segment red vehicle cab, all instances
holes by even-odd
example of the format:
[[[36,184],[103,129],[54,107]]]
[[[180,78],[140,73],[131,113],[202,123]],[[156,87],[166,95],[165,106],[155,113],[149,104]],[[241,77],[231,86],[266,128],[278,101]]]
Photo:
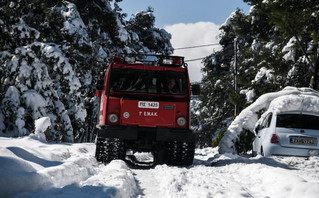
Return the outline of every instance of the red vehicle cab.
[[[96,157],[98,161],[107,163],[114,159],[125,159],[127,150],[132,150],[138,152],[152,152],[154,157],[154,163],[165,163],[171,165],[191,165],[193,160],[195,147],[195,137],[190,128],[190,98],[191,92],[188,74],[187,66],[184,62],[184,58],[176,56],[159,56],[157,65],[145,64],[142,62],[129,63],[120,58],[114,58],[113,62],[108,67],[103,80],[98,83],[96,94],[100,99],[100,104],[99,119],[97,127]]]

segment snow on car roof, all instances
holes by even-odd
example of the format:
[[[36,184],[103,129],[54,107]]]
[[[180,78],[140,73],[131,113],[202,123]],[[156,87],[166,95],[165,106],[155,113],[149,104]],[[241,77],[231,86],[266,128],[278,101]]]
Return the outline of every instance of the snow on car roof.
[[[293,111],[308,112],[315,113],[319,113],[319,98],[318,96],[310,95],[303,95],[305,94],[295,95],[291,94],[289,95],[281,96],[275,99],[271,102],[268,110],[275,111],[278,113]]]

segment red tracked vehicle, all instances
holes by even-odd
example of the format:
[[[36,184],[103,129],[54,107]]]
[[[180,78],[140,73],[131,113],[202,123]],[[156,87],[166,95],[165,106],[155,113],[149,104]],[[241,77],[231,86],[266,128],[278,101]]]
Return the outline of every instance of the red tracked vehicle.
[[[104,79],[98,82],[96,94],[100,99],[100,104],[99,119],[97,127],[96,158],[99,162],[107,163],[115,159],[126,159],[127,151],[142,152],[151,152],[154,157],[153,164],[163,164],[183,166],[191,165],[194,157],[195,143],[195,136],[190,128],[190,101],[191,91],[187,67],[183,57],[173,56],[158,56],[156,64],[141,62],[129,63],[120,58],[115,58],[107,69]],[[192,91],[198,90],[198,85]]]

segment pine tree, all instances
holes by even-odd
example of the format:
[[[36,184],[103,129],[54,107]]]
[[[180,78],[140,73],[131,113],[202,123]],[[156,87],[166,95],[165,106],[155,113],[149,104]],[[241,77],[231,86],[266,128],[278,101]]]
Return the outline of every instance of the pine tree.
[[[315,72],[315,66],[318,61],[317,49],[318,43],[318,27],[313,25],[318,22],[318,1],[305,1],[287,0],[279,1],[271,0],[267,1],[245,0],[245,2],[249,2],[252,6],[250,12],[246,17],[241,11],[235,11],[221,27],[222,32],[220,40],[222,47],[221,53],[222,61],[218,63],[233,65],[234,56],[233,47],[233,41],[236,36],[239,50],[238,55],[237,92],[230,91],[222,93],[230,97],[227,100],[238,106],[240,111],[261,95],[268,92],[277,91],[286,86],[299,86],[308,87],[311,79]],[[215,109],[211,106],[215,104],[203,100],[203,119],[209,120],[206,124],[210,130],[217,128],[218,122],[213,122]],[[220,79],[220,75],[211,72],[212,76],[206,73],[203,81],[206,94],[214,93],[215,89],[214,84],[210,83]],[[237,143],[238,148],[248,148],[243,144],[250,144],[250,141],[244,141],[247,137],[244,131]],[[231,80],[232,72],[232,67],[229,72],[224,74],[227,79]],[[205,70],[209,71],[210,65],[205,62]],[[221,107],[223,111],[229,110],[230,106],[226,107]],[[218,52],[211,55],[210,57],[216,57]],[[214,94],[217,99],[221,96]],[[310,51],[312,54],[305,56]]]
[[[233,13],[221,28],[222,32],[220,36],[220,43],[222,46],[222,50],[214,53],[203,61],[204,65],[203,71],[204,75],[202,80],[203,86],[201,93],[201,112],[200,116],[203,125],[201,131],[198,133],[200,146],[210,146],[213,137],[217,131],[227,127],[227,122],[223,122],[234,115],[234,104],[238,105],[240,100],[238,98],[239,94],[234,90],[234,64],[233,60],[234,56],[234,40],[236,37],[236,30],[239,31],[240,26],[237,24],[243,24],[245,19],[243,12],[238,10]]]
[[[315,65],[318,60],[317,50],[319,30],[315,25],[318,21],[318,15],[319,1],[310,1],[312,0],[300,1],[291,0],[275,1],[271,0],[266,2],[262,2],[245,0],[245,2],[250,2],[254,7],[254,13],[265,16],[267,20],[264,21],[265,26],[272,27],[274,33],[276,31],[276,37],[273,37],[274,47],[275,47],[283,52],[276,57],[284,58],[284,60],[278,58],[274,63],[281,64],[275,68],[275,64],[271,64],[280,74],[285,82],[286,85],[297,86],[309,86],[310,80],[312,76],[316,77],[315,72]],[[291,40],[295,40],[289,50],[284,50],[284,46]],[[290,55],[294,55],[292,60]],[[268,42],[271,40],[268,37]]]
[[[18,136],[29,135],[34,129],[34,120],[44,116],[50,117],[52,125],[46,139],[50,141],[80,142],[93,140],[96,120],[98,101],[94,95],[96,81],[101,78],[110,60],[114,54],[130,51],[136,53],[144,49],[150,48],[147,52],[171,53],[170,35],[163,30],[154,27],[155,16],[148,13],[151,20],[147,23],[151,26],[146,32],[134,30],[125,25],[130,23],[124,20],[126,13],[121,13],[118,4],[121,0],[95,0],[89,1],[77,0],[63,1],[14,0],[0,2],[0,15],[6,17],[0,19],[0,130],[0,134]],[[146,46],[149,35],[158,46]],[[32,103],[32,98],[37,100],[40,104]],[[113,3],[113,10],[110,3]]]
[[[144,53],[148,51],[155,53],[166,54],[170,54],[174,51],[169,41],[171,39],[171,35],[168,33],[163,29],[161,29],[154,27],[155,21],[155,16],[153,15],[154,9],[150,7],[145,11],[142,11],[136,14],[134,18],[130,19],[127,25],[128,29],[129,30],[139,36],[139,42],[143,42],[132,47],[135,51],[136,52],[140,52]],[[147,47],[147,49],[143,49],[140,44],[141,44],[146,47]]]

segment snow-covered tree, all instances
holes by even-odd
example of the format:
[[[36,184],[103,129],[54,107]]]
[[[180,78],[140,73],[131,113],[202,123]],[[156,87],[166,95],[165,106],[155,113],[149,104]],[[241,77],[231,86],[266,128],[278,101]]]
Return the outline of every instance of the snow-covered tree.
[[[231,14],[224,24],[221,27],[220,43],[223,47],[220,52],[215,52],[207,58],[216,57],[221,53],[219,60],[218,65],[228,66],[229,70],[225,72],[223,76],[216,74],[211,71],[212,66],[209,61],[204,62],[205,66],[204,70],[203,87],[204,87],[203,96],[202,111],[206,112],[202,114],[203,118],[210,121],[206,124],[209,128],[201,133],[205,134],[210,129],[211,138],[221,122],[214,122],[215,118],[216,112],[226,112],[234,108],[233,104],[237,106],[239,112],[263,94],[280,90],[286,86],[291,86],[304,87],[313,86],[318,90],[318,82],[319,57],[317,52],[319,29],[314,24],[318,23],[318,7],[319,3],[317,0],[313,1],[308,0],[304,1],[286,0],[281,1],[269,0],[265,1],[249,0],[243,0],[252,6],[247,16],[239,10]],[[238,44],[238,54],[237,90],[235,93],[233,88],[234,70],[234,41],[236,37]],[[227,90],[223,89],[222,94],[215,94],[216,87],[210,82],[215,82],[220,79],[222,83],[228,78]],[[225,96],[228,103],[233,105],[224,106],[219,103],[215,104],[209,102]],[[218,118],[221,120],[229,118],[230,114],[225,114]],[[208,93],[214,93],[214,99]],[[210,99],[204,99],[208,94]]]
[[[154,10],[150,6],[146,11],[142,11],[136,14],[127,24],[127,26],[131,33],[133,40],[138,35],[140,43],[136,43],[132,46],[135,51],[141,53],[148,53],[148,51],[155,53],[166,54],[170,54],[174,51],[169,41],[171,39],[171,35],[164,30],[154,27],[155,23],[155,17],[153,14]],[[148,48],[147,49],[143,49],[142,45]]]
[[[31,134],[34,130],[34,121],[42,117],[49,117],[51,124],[46,135],[47,140],[51,141],[80,142],[93,140],[97,111],[97,100],[94,96],[96,81],[101,78],[110,60],[114,54],[126,52],[137,53],[141,50],[148,53],[172,53],[172,48],[170,42],[170,34],[163,30],[154,27],[155,17],[151,14],[146,14],[153,19],[148,23],[153,24],[144,32],[133,29],[128,26],[129,22],[124,19],[126,13],[121,13],[118,4],[121,0],[100,0],[84,1],[76,0],[62,1],[13,0],[0,2],[0,16],[0,20],[0,134],[8,136],[21,136]],[[148,46],[147,39],[149,35],[157,45]]]

